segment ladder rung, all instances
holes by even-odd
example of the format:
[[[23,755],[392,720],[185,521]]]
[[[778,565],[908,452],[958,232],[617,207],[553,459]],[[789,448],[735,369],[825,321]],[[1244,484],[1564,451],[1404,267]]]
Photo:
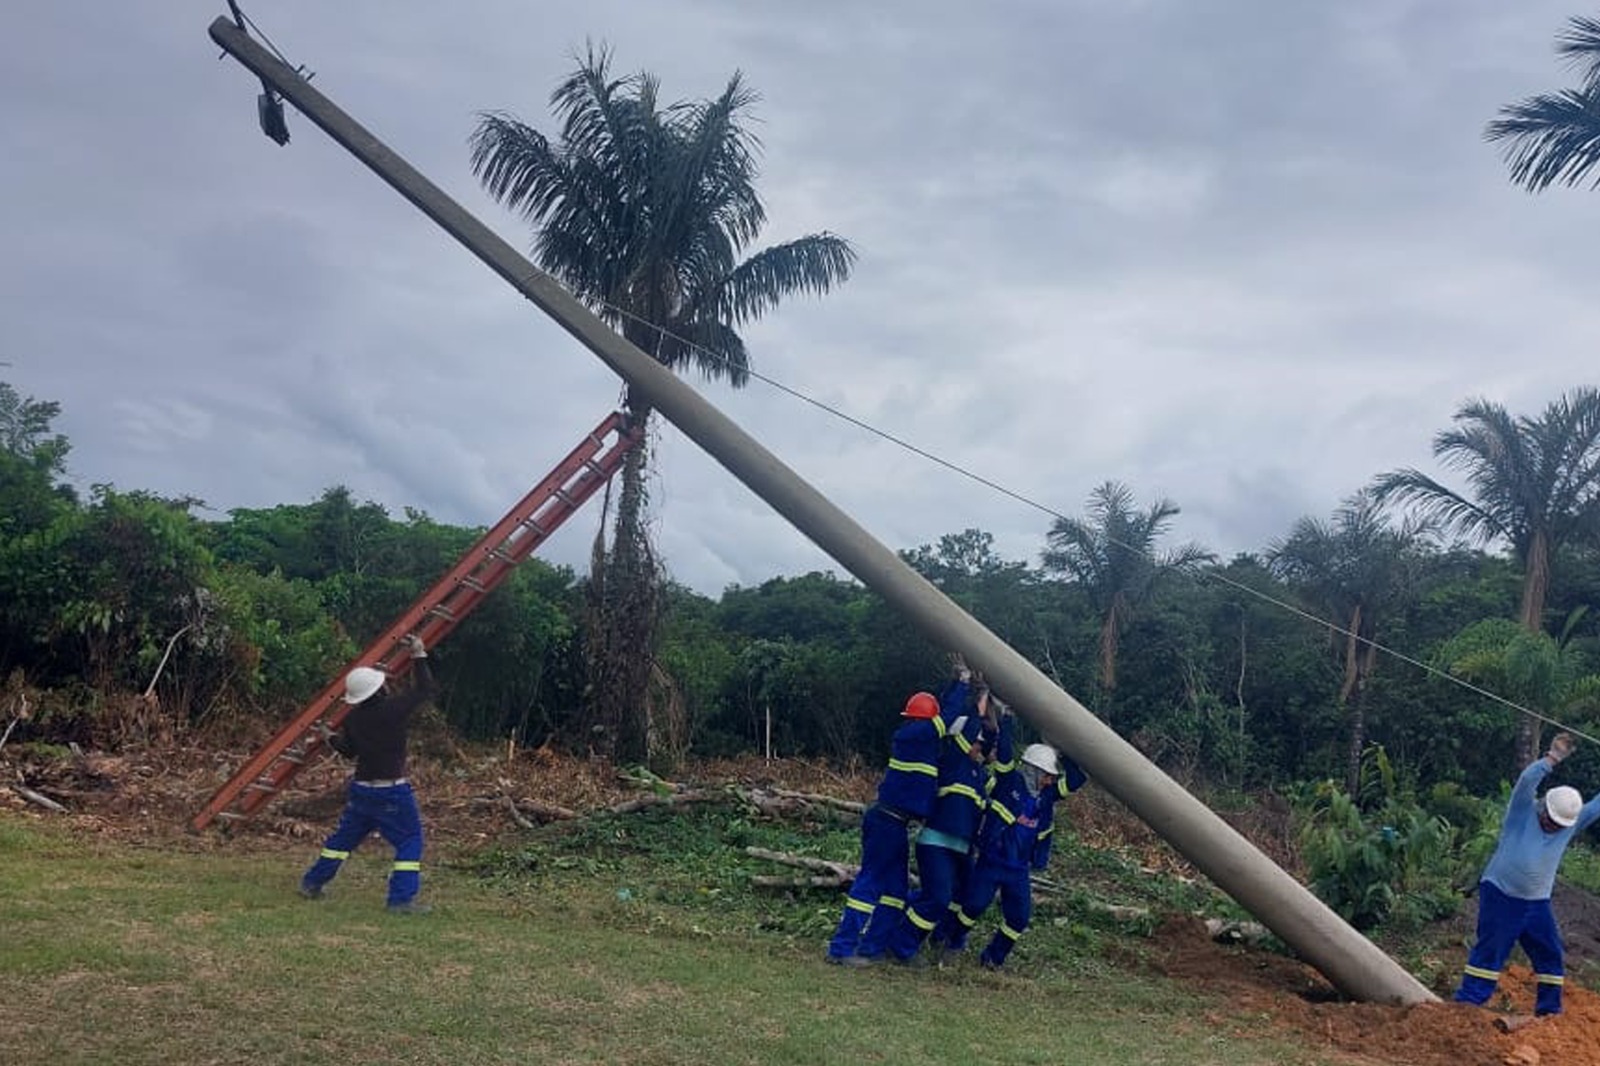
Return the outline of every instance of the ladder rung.
[[[441,604],[436,604],[428,609],[427,613],[438,616],[450,621],[454,621],[456,617],[454,613]]]
[[[580,504],[569,494],[565,488],[558,488],[553,491],[552,495],[575,510]]]
[[[279,790],[278,786],[272,784],[259,781],[255,781],[247,785],[245,789],[256,791],[270,793],[275,793]]]
[[[288,762],[297,765],[304,765],[306,761],[302,753],[295,753],[287,751],[278,756],[278,761]]]
[[[520,520],[519,524],[531,530],[535,533],[541,536],[548,536],[548,530],[537,521],[532,515]]]
[[[516,565],[517,559],[513,556],[501,545],[489,550],[488,555],[500,560],[508,565]]]
[[[584,465],[592,476],[603,479],[607,476],[602,467],[592,459],[584,459]]]
[[[460,579],[462,584],[480,593],[486,593],[489,589],[484,583],[475,577],[469,575]]]
[[[244,819],[246,815],[238,812],[230,811],[220,811],[216,813],[215,817],[226,821],[235,821]]]

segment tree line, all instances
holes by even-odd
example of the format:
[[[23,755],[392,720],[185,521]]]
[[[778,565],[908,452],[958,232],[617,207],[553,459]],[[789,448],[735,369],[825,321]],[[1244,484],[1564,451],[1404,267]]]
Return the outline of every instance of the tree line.
[[[1539,725],[1483,692],[1589,731],[1600,707],[1600,392],[1577,388],[1535,417],[1513,417],[1491,404],[1469,402],[1435,441],[1441,460],[1467,474],[1463,496],[1415,470],[1381,475],[1327,517],[1306,517],[1259,551],[1220,560],[1199,545],[1166,545],[1179,506],[1164,499],[1142,507],[1129,487],[1109,482],[1094,491],[1081,518],[1059,518],[1043,533],[1038,563],[999,557],[989,532],[964,528],[902,553],[906,561],[1180,780],[1239,790],[1332,777],[1356,794],[1362,761],[1375,746],[1418,786],[1453,782],[1474,793],[1496,788],[1518,761],[1521,738]],[[167,728],[283,722],[379,633],[483,531],[444,524],[410,508],[398,516],[335,487],[311,502],[232,511],[224,521],[198,517],[198,501],[97,484],[83,497],[61,480],[70,443],[50,427],[60,408],[0,384],[0,676],[48,693],[26,736],[117,743],[120,701],[147,693]],[[906,693],[938,683],[946,660],[862,584],[821,571],[728,588],[715,599],[666,582],[658,637],[640,653],[651,680],[643,718],[654,760],[755,751],[876,764]],[[444,717],[461,736],[613,755],[619,740],[590,687],[587,577],[531,558],[436,651]]]

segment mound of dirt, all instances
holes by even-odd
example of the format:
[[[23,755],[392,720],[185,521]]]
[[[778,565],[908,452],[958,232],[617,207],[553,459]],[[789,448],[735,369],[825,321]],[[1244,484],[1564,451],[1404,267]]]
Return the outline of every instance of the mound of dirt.
[[[1410,1066],[1538,1066],[1542,1064],[1600,1064],[1600,995],[1569,983],[1565,990],[1563,1015],[1532,1019],[1535,985],[1532,973],[1524,967],[1510,966],[1491,1009],[1446,1003],[1391,1007],[1342,1001],[1326,979],[1305,964],[1269,952],[1217,944],[1197,919],[1170,919],[1157,930],[1148,950],[1149,964],[1158,972],[1224,998],[1229,1008],[1213,1012],[1209,1019],[1220,1031],[1242,1036],[1291,1031],[1306,1045],[1330,1048],[1372,1061]]]
[[[1215,943],[1197,918],[1173,918],[1162,924],[1129,965],[1146,966],[1221,999],[1210,1020],[1224,1033],[1289,1035],[1298,1042],[1348,1056],[1351,1062],[1444,1066],[1536,1066],[1600,1063],[1600,998],[1568,976],[1565,1013],[1504,1031],[1499,1027],[1532,1012],[1534,983],[1527,969],[1512,967],[1491,1010],[1445,1003],[1399,1008],[1345,1002],[1319,973],[1301,963],[1264,949]],[[76,829],[143,845],[205,849],[235,846],[304,848],[330,829],[342,805],[349,768],[334,759],[306,768],[281,798],[231,836],[186,833],[189,820],[250,753],[188,746],[113,755],[86,753],[63,758],[26,755],[14,748],[0,753],[0,810],[65,821]],[[501,749],[418,758],[412,766],[432,844],[441,855],[470,853],[519,829],[510,805],[536,820],[542,811],[590,812],[640,795],[609,763],[548,750],[520,751]],[[870,800],[879,773],[873,767],[844,772],[812,761],[747,758],[699,762],[683,771],[683,779]],[[1199,877],[1186,861],[1110,798],[1092,789],[1073,798],[1070,815],[1075,833],[1090,846],[1122,849],[1152,871],[1179,877]],[[1562,885],[1554,901],[1569,948],[1569,970],[1600,956],[1600,898]],[[1287,811],[1268,804],[1244,817],[1228,819],[1276,860],[1293,870]],[[1475,910],[1471,905],[1441,937],[1444,968],[1459,968]],[[8,782],[67,807],[67,814],[48,813]]]

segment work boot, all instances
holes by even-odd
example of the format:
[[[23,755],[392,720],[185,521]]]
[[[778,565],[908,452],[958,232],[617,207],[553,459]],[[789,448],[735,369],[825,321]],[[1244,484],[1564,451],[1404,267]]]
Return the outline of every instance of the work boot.
[[[839,965],[851,968],[869,968],[879,964],[879,957],[865,956],[857,954],[840,958]]]
[[[430,913],[432,909],[431,905],[410,900],[399,903],[392,903],[387,906],[388,912],[394,914],[417,915],[424,915]]]
[[[299,895],[308,900],[320,900],[324,898],[324,886],[319,884],[313,884],[302,881],[298,889]]]
[[[896,964],[903,967],[913,969],[925,969],[929,967],[930,961],[927,955],[920,951],[908,957],[902,958],[898,956],[890,955]]]

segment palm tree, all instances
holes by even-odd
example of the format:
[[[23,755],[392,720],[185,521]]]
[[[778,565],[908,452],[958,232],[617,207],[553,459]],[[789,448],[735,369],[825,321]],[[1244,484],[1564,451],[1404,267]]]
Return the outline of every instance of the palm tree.
[[[1145,512],[1136,511],[1132,490],[1120,483],[1109,480],[1090,493],[1088,520],[1060,517],[1053,523],[1042,558],[1045,569],[1066,575],[1080,583],[1092,600],[1101,619],[1098,655],[1100,685],[1108,694],[1116,689],[1118,644],[1136,609],[1146,601],[1160,581],[1175,571],[1188,569],[1214,558],[1211,553],[1191,543],[1157,557],[1154,545],[1181,509],[1168,499],[1159,499]]]
[[[1600,675],[1589,672],[1585,658],[1572,643],[1572,636],[1587,609],[1579,607],[1569,615],[1558,636],[1530,631],[1509,619],[1493,618],[1477,621],[1445,642],[1436,656],[1449,672],[1530,707],[1543,708],[1551,716],[1571,722],[1575,718],[1587,726],[1600,708]]]
[[[1343,675],[1337,699],[1338,707],[1347,712],[1346,788],[1351,797],[1357,796],[1366,734],[1365,705],[1369,682],[1376,665],[1378,647],[1376,640],[1380,621],[1406,596],[1421,561],[1418,550],[1427,531],[1423,523],[1410,521],[1397,528],[1388,521],[1372,492],[1362,491],[1342,502],[1330,524],[1310,517],[1299,519],[1288,536],[1268,549],[1267,566],[1339,622],[1343,629]]]
[[[1471,491],[1465,496],[1412,468],[1380,474],[1372,488],[1379,501],[1416,504],[1420,513],[1443,529],[1482,543],[1508,542],[1524,574],[1518,620],[1528,631],[1543,632],[1552,557],[1565,546],[1600,542],[1600,390],[1580,387],[1550,404],[1538,418],[1511,416],[1503,406],[1484,400],[1469,400],[1454,415],[1455,427],[1436,434],[1432,450],[1443,465],[1463,472]],[[1540,733],[1538,720],[1527,716],[1519,724],[1516,756],[1521,766],[1537,757]]]
[[[707,377],[742,386],[748,378],[748,353],[738,330],[794,293],[823,294],[847,279],[856,255],[848,242],[825,231],[745,255],[766,220],[755,186],[759,145],[744,123],[755,96],[736,72],[716,99],[660,105],[657,78],[645,72],[613,79],[607,49],[593,47],[550,97],[561,130],[555,141],[506,113],[482,113],[470,143],[473,170],[492,196],[534,224],[533,257],[624,336],[669,368],[695,367]],[[613,725],[613,753],[633,762],[648,756],[646,694],[651,666],[660,578],[645,528],[647,453],[641,445],[626,457],[609,551],[601,528],[591,580],[591,705],[600,722]],[[649,406],[631,394],[627,405],[642,430],[650,415]]]
[[[1600,159],[1600,18],[1572,17],[1566,30],[1557,36],[1557,52],[1582,71],[1582,86],[1552,94],[1541,94],[1501,108],[1499,118],[1489,123],[1485,130],[1486,140],[1507,142],[1505,151],[1513,182],[1532,192],[1542,191],[1558,181],[1571,187],[1585,181]]]

